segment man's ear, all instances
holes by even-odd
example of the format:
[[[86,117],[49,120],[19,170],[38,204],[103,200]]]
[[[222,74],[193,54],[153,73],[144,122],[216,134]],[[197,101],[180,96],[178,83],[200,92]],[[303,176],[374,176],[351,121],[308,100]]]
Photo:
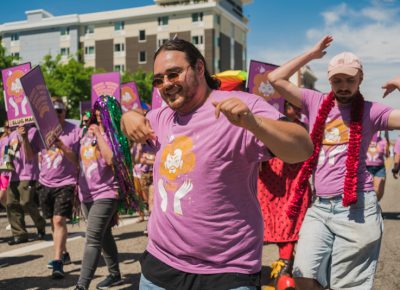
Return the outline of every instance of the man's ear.
[[[203,73],[204,75],[205,70],[205,66],[202,60],[198,59],[200,60],[197,60],[196,65],[196,72],[197,72],[202,75]]]

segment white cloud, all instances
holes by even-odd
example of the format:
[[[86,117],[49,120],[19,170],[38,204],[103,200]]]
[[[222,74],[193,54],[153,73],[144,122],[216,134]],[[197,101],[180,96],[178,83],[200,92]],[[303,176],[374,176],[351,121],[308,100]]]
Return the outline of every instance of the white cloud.
[[[343,16],[349,13],[350,13],[350,11],[345,3],[342,3],[330,11],[326,11],[322,13],[323,18],[326,25],[332,25],[338,22],[342,17]]]

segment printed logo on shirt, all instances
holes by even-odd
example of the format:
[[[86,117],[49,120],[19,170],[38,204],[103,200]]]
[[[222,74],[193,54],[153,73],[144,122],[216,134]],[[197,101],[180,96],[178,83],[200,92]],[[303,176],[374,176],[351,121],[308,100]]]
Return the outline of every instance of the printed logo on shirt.
[[[336,164],[336,156],[341,153],[346,151],[348,146],[349,138],[349,128],[347,124],[340,118],[336,119],[328,119],[325,128],[323,140],[323,145],[321,149],[318,161],[318,165],[323,165],[327,160],[327,164],[332,165]]]
[[[92,140],[89,138],[84,138],[82,142],[81,151],[81,159],[82,175],[85,175],[90,179],[92,175],[93,170],[94,170],[98,167],[97,165],[97,161],[100,157],[100,153],[96,146],[92,146]]]
[[[47,150],[43,157],[44,160],[46,165],[45,165],[47,169],[53,168],[54,169],[58,168],[63,159],[63,151],[58,148],[54,146],[53,146],[48,150]]]
[[[196,163],[196,157],[193,151],[193,142],[191,138],[186,136],[180,136],[176,137],[172,137],[170,143],[166,145],[161,154],[160,164],[159,166],[160,178],[157,182],[158,191],[161,198],[161,203],[160,205],[163,212],[166,212],[168,205],[168,193],[173,195],[173,210],[175,214],[183,215],[181,204],[181,199],[185,197],[192,189],[193,185],[190,179],[186,178],[188,174],[193,171]]]

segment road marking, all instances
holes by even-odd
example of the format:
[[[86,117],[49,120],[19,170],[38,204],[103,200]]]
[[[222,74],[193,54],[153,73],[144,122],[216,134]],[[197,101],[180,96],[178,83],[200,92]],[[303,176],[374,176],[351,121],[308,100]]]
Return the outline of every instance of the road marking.
[[[53,245],[53,241],[42,241],[42,242],[29,245],[13,250],[1,253],[0,254],[0,258],[11,257],[20,256],[28,253],[46,248],[54,246]],[[119,220],[120,224],[118,227],[123,227],[129,225],[134,224],[139,222],[139,217],[134,217],[136,218],[121,219]],[[67,243],[68,242],[79,239],[84,237],[84,232],[75,232],[68,235],[71,236],[67,239]]]

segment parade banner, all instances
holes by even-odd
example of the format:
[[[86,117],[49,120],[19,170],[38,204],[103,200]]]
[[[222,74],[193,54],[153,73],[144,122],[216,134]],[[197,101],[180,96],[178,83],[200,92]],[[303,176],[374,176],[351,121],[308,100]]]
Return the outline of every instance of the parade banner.
[[[91,105],[93,106],[99,96],[103,95],[106,96],[114,96],[120,103],[120,72],[112,72],[110,73],[93,74],[91,78],[91,85],[92,89],[91,94]]]
[[[57,114],[53,106],[49,91],[48,91],[40,66],[36,66],[30,71],[23,76],[22,76],[20,80],[23,88],[29,101],[30,107],[35,120],[35,122],[46,148],[49,149],[62,132],[62,128],[59,122]]]
[[[269,73],[273,70],[279,66],[262,62],[251,60],[250,59],[250,63],[248,75],[248,84],[247,82],[248,92],[250,93],[258,95],[262,97],[282,113],[284,113],[284,100],[275,90],[269,82],[267,77]]]
[[[83,113],[87,111],[91,111],[91,101],[80,101],[80,115],[82,116]]]
[[[142,109],[141,103],[136,84],[135,82],[127,82],[129,83],[125,83],[121,84],[121,107],[123,112],[139,108],[140,109]]]
[[[160,94],[158,89],[157,88],[153,88],[152,95],[151,105],[151,109],[153,109],[153,110],[158,108],[163,107],[167,105],[163,100]]]
[[[7,68],[2,70],[2,77],[4,92],[5,107],[7,112],[7,118],[9,122],[9,126],[13,127],[24,124],[33,123],[34,121],[27,98],[20,82],[20,78],[29,71],[31,67],[31,63],[25,63],[20,65],[12,67]]]

